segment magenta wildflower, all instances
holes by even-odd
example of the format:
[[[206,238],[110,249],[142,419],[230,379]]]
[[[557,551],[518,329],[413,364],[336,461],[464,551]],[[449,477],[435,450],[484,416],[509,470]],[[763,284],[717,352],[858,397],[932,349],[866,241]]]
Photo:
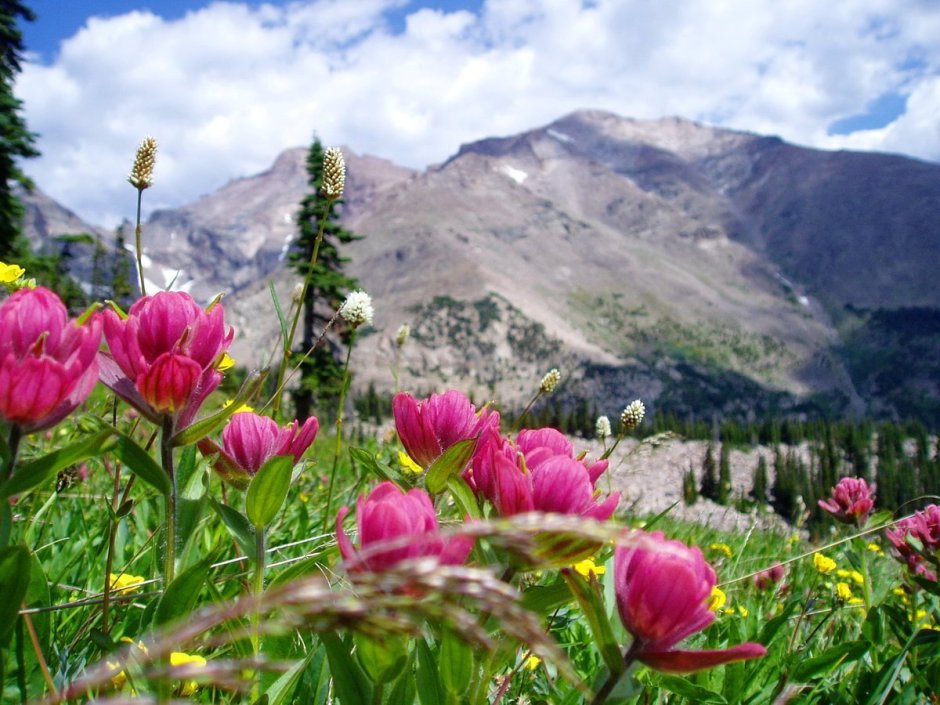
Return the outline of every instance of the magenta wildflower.
[[[104,332],[110,351],[99,355],[102,382],[155,423],[172,416],[177,431],[192,421],[200,406],[221,381],[222,375],[217,368],[218,361],[233,339],[234,331],[225,329],[223,308],[218,303],[205,312],[188,294],[181,292],[160,292],[155,295],[142,297],[131,308],[125,321],[112,311],[104,312]]]
[[[442,394],[432,394],[429,398],[419,401],[407,393],[399,393],[394,397],[393,408],[397,432],[409,456],[419,465],[426,469],[447,449],[462,440],[478,437],[485,428],[499,425],[499,414],[485,409],[478,411],[464,394],[454,389]]]
[[[82,325],[70,319],[65,306],[56,294],[46,288],[39,287],[32,289],[21,289],[5,300],[0,307],[0,416],[26,433],[42,430],[57,424],[87,398],[97,381],[98,369],[96,358],[101,336],[101,321],[96,315]]]
[[[779,584],[785,576],[786,570],[782,564],[776,562],[773,566],[754,575],[753,580],[756,587],[762,591],[772,588]]]
[[[678,541],[667,540],[661,532],[632,532],[635,545],[618,547],[615,552],[614,585],[619,613],[624,626],[635,638],[627,654],[654,669],[667,672],[688,673],[730,662],[760,657],[766,654],[766,649],[757,643],[746,643],[722,650],[689,651],[674,648],[680,641],[710,625],[716,617],[707,605],[717,578],[715,573],[698,548],[691,548]]]
[[[301,427],[296,420],[283,428],[272,419],[252,412],[241,412],[234,415],[228,423],[222,433],[222,448],[208,438],[199,441],[198,446],[201,452],[208,457],[217,454],[213,466],[223,479],[240,488],[246,487],[252,477],[270,458],[281,455],[292,455],[296,464],[315,439],[320,425],[316,417],[309,417]]]
[[[932,504],[900,521],[894,527],[884,532],[894,548],[895,555],[900,561],[906,563],[910,571],[931,581],[937,582],[937,559],[935,555],[940,548],[940,506]],[[908,537],[921,546],[920,550],[908,541]]]
[[[392,568],[402,561],[427,557],[436,557],[442,565],[459,565],[465,562],[473,544],[473,539],[468,537],[443,538],[440,534],[436,514],[428,494],[420,489],[412,489],[406,493],[391,482],[382,482],[366,497],[359,495],[356,507],[356,520],[359,538],[359,550],[355,548],[343,528],[342,523],[349,511],[348,507],[341,507],[336,520],[336,529],[339,548],[350,572],[374,571],[378,572]]]
[[[832,490],[831,498],[827,501],[819,500],[817,505],[841,522],[854,524],[860,527],[865,524],[874,505],[876,484],[869,486],[864,479],[851,477],[843,477]]]

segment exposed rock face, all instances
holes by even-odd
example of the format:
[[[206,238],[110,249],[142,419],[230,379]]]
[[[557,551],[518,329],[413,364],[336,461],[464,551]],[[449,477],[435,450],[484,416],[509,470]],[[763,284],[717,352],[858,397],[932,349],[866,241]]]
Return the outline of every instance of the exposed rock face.
[[[874,400],[880,412],[903,414],[903,399],[884,402],[873,355],[861,360],[842,344],[874,347],[871,320],[884,327],[883,312],[912,307],[940,309],[936,264],[940,259],[940,166],[895,156],[812,150],[789,145],[776,138],[708,127],[678,117],[641,122],[598,111],[579,111],[529,133],[466,144],[447,162],[418,173],[347,150],[347,201],[342,211],[346,226],[366,237],[348,246],[349,268],[376,301],[375,326],[360,337],[354,356],[357,383],[390,389],[396,356],[392,339],[400,323],[409,322],[416,335],[401,353],[402,386],[428,391],[450,385],[513,404],[528,398],[546,369],[561,366],[566,379],[561,394],[590,394],[605,412],[638,395],[681,412],[704,414],[827,407],[840,412],[866,410]],[[278,329],[265,282],[275,280],[285,302],[295,277],[283,267],[300,200],[307,191],[304,148],[284,152],[268,172],[232,183],[187,207],[155,213],[144,229],[155,285],[175,281],[203,300],[222,290],[240,334],[233,351],[241,363],[262,364]],[[927,407],[940,409],[934,384],[913,384],[912,394],[927,394]],[[920,349],[937,352],[940,342],[932,331],[918,331]],[[932,368],[917,369],[929,381]]]

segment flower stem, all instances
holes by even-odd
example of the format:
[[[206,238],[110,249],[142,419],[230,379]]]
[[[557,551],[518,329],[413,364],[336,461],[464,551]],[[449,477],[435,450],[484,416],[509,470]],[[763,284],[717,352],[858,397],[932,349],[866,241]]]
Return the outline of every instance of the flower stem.
[[[515,423],[515,429],[520,430],[523,426],[524,420],[534,405],[542,395],[541,388],[529,402]]]
[[[623,676],[628,673],[631,665],[635,658],[636,641],[624,654],[624,669],[618,673],[611,673],[596,694],[594,698],[591,702],[591,705],[603,705]]]
[[[335,478],[337,470],[342,443],[343,410],[347,391],[349,386],[350,378],[349,370],[351,354],[355,340],[355,329],[351,332],[345,360],[343,381],[340,392],[335,424],[335,442],[333,462],[329,481],[327,500],[323,517],[322,533],[326,533],[328,529],[333,495]]]
[[[255,535],[256,557],[254,567],[253,594],[257,600],[256,608],[252,614],[252,634],[251,638],[253,654],[257,663],[260,652],[261,628],[261,606],[260,599],[264,591],[264,576],[266,564],[266,531],[264,526],[255,526]],[[253,701],[257,701],[260,694],[261,674],[260,669],[253,685]]]
[[[165,513],[166,529],[165,533],[166,539],[164,573],[164,591],[169,586],[175,575],[176,531],[177,491],[175,474],[173,464],[173,450],[171,441],[173,434],[173,421],[172,416],[168,415],[164,418],[161,439],[161,459],[163,467],[170,480],[170,490],[166,497],[166,508]]]
[[[22,429],[15,423],[11,425],[8,441],[9,458],[4,471],[4,480],[9,480],[12,476],[14,467],[17,459],[20,442],[22,438]]]
[[[135,242],[141,295],[146,297],[142,248],[141,210],[142,198],[143,189],[138,188],[137,206],[136,213]]]
[[[28,634],[42,674],[51,695],[53,704],[61,701],[42,651],[37,633],[30,616],[26,611],[26,603],[22,603],[23,610],[20,614],[21,618],[25,624]]]

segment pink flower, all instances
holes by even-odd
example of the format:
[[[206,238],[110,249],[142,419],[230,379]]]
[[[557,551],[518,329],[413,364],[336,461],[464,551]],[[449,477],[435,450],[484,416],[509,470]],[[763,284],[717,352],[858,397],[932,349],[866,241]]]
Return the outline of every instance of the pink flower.
[[[86,399],[97,381],[98,369],[96,357],[101,335],[101,323],[97,315],[83,325],[69,319],[66,308],[57,295],[48,289],[38,288],[18,290],[0,305],[0,416],[28,433],[48,428],[58,423]]]
[[[716,580],[715,573],[698,548],[691,548],[678,541],[667,540],[661,532],[632,532],[635,545],[618,547],[615,552],[614,584],[619,613],[624,626],[635,637],[628,654],[650,667],[664,672],[687,673],[731,662],[759,657],[766,654],[766,649],[757,643],[746,643],[722,650],[688,651],[674,648],[680,641],[710,625],[716,617],[707,604]]]
[[[754,575],[753,579],[756,587],[762,591],[767,590],[774,587],[782,581],[786,573],[784,566],[780,563],[776,563],[771,567]]]
[[[203,402],[222,380],[222,374],[215,368],[220,356],[229,347],[234,335],[233,329],[225,330],[223,307],[217,303],[209,312],[201,309],[189,295],[183,292],[162,292],[139,299],[129,310],[127,320],[122,320],[114,311],[104,311],[104,332],[110,351],[99,355],[102,382],[155,423],[167,416],[172,416],[177,430],[188,425]]]
[[[281,455],[292,455],[296,464],[315,439],[319,428],[319,421],[314,417],[309,417],[301,427],[296,420],[281,428],[273,419],[251,412],[241,412],[234,415],[228,423],[222,433],[222,449],[207,437],[196,444],[206,457],[218,454],[213,466],[223,479],[240,488],[246,487],[251,478],[270,458]]]
[[[929,567],[928,559],[940,549],[940,506],[932,504],[910,516],[897,522],[894,528],[886,531],[886,536],[895,550],[895,556],[902,562],[906,562],[910,571],[931,581],[937,582],[937,571]],[[907,541],[909,536],[921,544],[922,550],[918,550]]]
[[[499,414],[485,409],[478,412],[465,395],[455,389],[442,394],[432,394],[429,398],[419,401],[407,393],[398,393],[392,402],[397,432],[408,454],[418,465],[427,468],[447,449],[461,440],[475,438],[486,428],[499,425]]]
[[[495,429],[488,429],[481,438],[470,469],[465,475],[471,485],[494,505],[501,516],[509,516],[530,511],[552,512],[577,515],[604,521],[612,515],[619,501],[619,493],[612,494],[603,501],[597,499],[594,483],[607,466],[606,460],[589,465],[574,458],[570,442],[558,431],[547,429],[520,432],[516,445],[501,437]]]
[[[832,490],[831,498],[827,501],[819,500],[818,505],[840,522],[855,524],[859,527],[864,525],[874,505],[875,483],[870,488],[864,479],[848,477],[843,477]]]
[[[439,534],[437,518],[429,495],[421,489],[412,489],[406,493],[390,482],[382,482],[365,499],[361,494],[357,500],[356,519],[359,535],[360,551],[353,546],[342,526],[343,520],[350,510],[345,506],[337,513],[336,528],[339,548],[350,572],[371,571],[378,572],[395,567],[401,561],[433,556],[438,558],[441,565],[458,565],[464,563],[473,545],[472,537],[456,537],[446,540]],[[389,544],[389,548],[382,548],[383,544]]]

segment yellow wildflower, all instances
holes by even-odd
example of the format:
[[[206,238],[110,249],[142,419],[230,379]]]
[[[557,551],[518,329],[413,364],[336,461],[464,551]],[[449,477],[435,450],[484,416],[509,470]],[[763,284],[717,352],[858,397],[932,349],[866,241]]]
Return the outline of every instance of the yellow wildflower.
[[[824,574],[830,573],[836,569],[837,565],[835,561],[827,557],[821,553],[815,553],[813,559],[814,566],[819,573]]]
[[[864,576],[860,572],[853,570],[838,569],[836,572],[837,576],[844,579],[849,578],[859,586],[864,585]]]
[[[531,671],[533,671],[537,669],[541,663],[541,659],[539,657],[532,655],[527,658],[524,665],[525,668]]]
[[[234,414],[249,412],[253,412],[254,408],[246,404],[242,404],[237,407],[233,413]],[[223,408],[227,408],[233,404],[233,400],[229,399],[224,402]]]
[[[739,605],[737,609],[738,609],[739,614],[743,617],[747,617],[749,616],[749,612],[747,608],[743,605]]]
[[[572,566],[576,572],[584,577],[589,578],[592,574],[597,577],[606,573],[606,567],[602,565],[600,566],[596,565],[591,558],[586,558]]]
[[[218,361],[216,368],[219,372],[224,372],[232,368],[236,364],[234,359],[226,352],[223,352]]]
[[[181,652],[172,652],[170,656],[170,663],[172,668],[185,668],[191,671],[193,667],[202,668],[207,665],[207,661],[204,657],[196,655],[191,655]],[[191,696],[198,688],[198,683],[194,680],[191,680],[182,682],[177,690],[178,695],[185,697]]]
[[[852,593],[851,588],[848,583],[844,582],[837,582],[836,585],[836,593],[839,600],[844,601],[849,601],[853,597]]]
[[[883,554],[883,551],[879,544],[872,542],[867,544],[867,550],[874,553],[879,554]]]
[[[729,558],[732,557],[732,552],[731,547],[724,543],[712,543],[709,547],[710,550],[720,553],[724,555]]]
[[[713,586],[710,596],[706,602],[708,609],[713,612],[716,612],[723,607],[727,600],[727,596],[721,589],[716,586]]]
[[[404,451],[398,451],[398,457],[401,468],[404,472],[408,472],[416,474],[422,474],[425,470],[420,466]]]
[[[109,576],[109,585],[114,592],[123,593],[130,592],[139,588],[141,583],[145,581],[145,577],[131,575],[124,573],[117,574],[111,573]]]
[[[21,277],[26,272],[23,268],[15,264],[8,264],[0,261],[0,283],[5,284],[13,283]]]

